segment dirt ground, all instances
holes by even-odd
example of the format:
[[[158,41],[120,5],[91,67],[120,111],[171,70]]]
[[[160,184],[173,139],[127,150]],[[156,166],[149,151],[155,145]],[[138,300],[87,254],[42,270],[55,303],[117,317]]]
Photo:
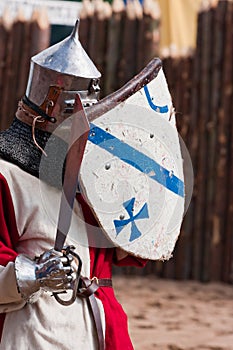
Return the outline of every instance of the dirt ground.
[[[179,281],[163,280],[152,277],[151,279],[142,277],[129,277],[115,276],[114,280],[115,292],[124,309],[128,315],[131,338],[133,342],[135,350],[153,350],[151,349],[163,350],[233,350],[233,289],[232,285],[217,283],[202,284],[202,283],[190,281]]]

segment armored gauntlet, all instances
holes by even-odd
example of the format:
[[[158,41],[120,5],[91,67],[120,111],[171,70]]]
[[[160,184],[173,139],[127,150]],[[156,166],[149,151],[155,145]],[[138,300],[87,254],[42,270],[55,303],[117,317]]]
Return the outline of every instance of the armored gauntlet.
[[[27,256],[22,254],[18,255],[15,262],[15,269],[18,289],[24,299],[28,300],[39,291],[43,290],[51,292],[60,292],[64,291],[68,289],[72,289],[72,285],[74,269],[71,264],[72,264],[73,258],[71,254],[65,255],[52,249],[43,253],[40,257],[33,260]]]

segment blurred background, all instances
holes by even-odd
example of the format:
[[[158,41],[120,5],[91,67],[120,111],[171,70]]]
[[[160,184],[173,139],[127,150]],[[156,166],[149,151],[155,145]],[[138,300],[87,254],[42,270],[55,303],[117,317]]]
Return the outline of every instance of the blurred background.
[[[102,74],[101,85],[102,97],[116,90],[142,69],[153,57],[158,56],[162,59],[165,73],[176,110],[178,130],[190,153],[194,170],[194,188],[193,195],[172,259],[167,262],[149,262],[145,268],[139,270],[130,267],[113,270],[115,274],[132,274],[145,275],[152,274],[162,278],[203,281],[221,281],[233,284],[233,120],[232,116],[233,72],[233,0],[142,0],[114,0],[110,2],[99,0],[68,1],[22,0],[0,0],[0,129],[4,130],[10,125],[17,107],[18,100],[24,95],[28,76],[30,57],[52,44],[69,35],[77,17],[81,18],[80,29],[80,40],[83,46]]]

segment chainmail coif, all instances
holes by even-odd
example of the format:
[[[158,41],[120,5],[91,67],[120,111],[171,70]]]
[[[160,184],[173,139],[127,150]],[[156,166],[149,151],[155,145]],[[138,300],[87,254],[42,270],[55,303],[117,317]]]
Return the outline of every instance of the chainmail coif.
[[[49,149],[53,149],[48,155],[48,157],[42,157],[42,153],[36,146],[33,141],[32,134],[32,127],[22,122],[15,117],[10,128],[4,131],[0,132],[0,157],[10,162],[15,164],[25,171],[37,177],[51,185],[60,188],[62,185],[62,176],[65,157],[67,149],[67,143],[50,133],[35,128],[35,137],[39,145],[44,149],[45,149],[49,141]]]

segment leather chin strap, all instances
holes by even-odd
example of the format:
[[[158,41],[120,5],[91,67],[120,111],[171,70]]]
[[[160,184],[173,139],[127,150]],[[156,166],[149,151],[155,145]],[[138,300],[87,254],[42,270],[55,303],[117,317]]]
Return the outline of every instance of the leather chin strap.
[[[95,277],[91,279],[85,277],[81,277],[81,285],[77,294],[78,297],[87,298],[88,303],[93,317],[94,322],[98,340],[98,350],[104,350],[105,348],[105,342],[101,319],[100,312],[94,293],[98,290],[99,287],[112,287],[112,280],[110,279],[99,279]]]
[[[36,128],[52,133],[59,123],[58,121],[52,114],[60,95],[64,89],[58,86],[50,86],[46,97],[43,103],[39,106],[33,102],[25,95],[19,103],[18,105],[18,109],[16,113],[16,117],[23,122],[27,124],[32,125],[34,118],[40,116],[44,123],[39,123]]]
[[[28,106],[24,104],[22,100],[18,102],[18,108],[15,115],[16,115],[17,119],[27,124],[28,125],[32,126],[34,118],[38,117],[38,116],[33,109],[29,108]],[[49,122],[44,119],[44,122],[37,125],[37,129],[38,128],[42,130],[47,131],[47,125]]]
[[[34,113],[42,117],[46,120],[50,122],[54,123],[56,122],[56,118],[52,117],[49,116],[44,110],[28,99],[27,95],[23,96],[22,101],[27,107],[34,111]]]

